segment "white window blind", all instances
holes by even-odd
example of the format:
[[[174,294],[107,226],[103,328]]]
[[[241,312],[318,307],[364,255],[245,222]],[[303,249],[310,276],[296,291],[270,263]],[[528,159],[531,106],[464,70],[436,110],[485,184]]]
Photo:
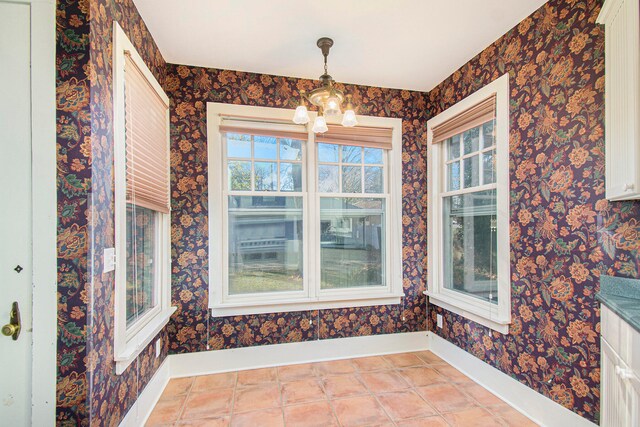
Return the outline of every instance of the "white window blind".
[[[383,128],[362,126],[352,127],[345,127],[338,125],[329,124],[327,132],[315,136],[315,141],[319,143],[331,143],[343,145],[368,147],[371,148],[379,148],[389,150],[392,148],[392,137],[393,129],[389,128]]]
[[[129,54],[125,54],[125,75],[124,79],[125,93],[125,130],[126,152],[126,198],[127,202],[163,213],[170,213],[170,193],[167,116],[169,106],[156,92]]]

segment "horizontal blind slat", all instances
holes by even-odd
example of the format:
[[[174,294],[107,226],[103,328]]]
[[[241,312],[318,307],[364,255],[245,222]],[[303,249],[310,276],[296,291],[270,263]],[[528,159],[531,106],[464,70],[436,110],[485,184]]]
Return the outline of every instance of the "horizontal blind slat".
[[[167,135],[167,118],[168,106],[159,95],[140,69],[129,55],[125,55],[125,126],[126,158],[126,196],[127,202],[161,212],[168,213],[170,209],[169,183]]]
[[[355,127],[346,127],[338,125],[329,124],[327,133],[317,134],[315,138],[316,142],[321,143],[330,143],[355,146],[361,146],[371,148],[380,148],[390,150],[392,147],[392,141],[393,129],[389,128],[382,128],[361,126]]]
[[[453,136],[478,126],[495,118],[496,104],[496,94],[493,95],[444,122],[433,128],[433,137],[432,142],[437,143],[441,142]]]

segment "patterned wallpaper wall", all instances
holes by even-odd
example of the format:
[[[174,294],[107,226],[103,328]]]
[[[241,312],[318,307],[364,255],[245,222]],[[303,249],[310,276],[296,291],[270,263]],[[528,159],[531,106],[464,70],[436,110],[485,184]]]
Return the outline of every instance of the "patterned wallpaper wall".
[[[425,282],[426,240],[425,184],[426,124],[427,114],[425,93],[349,85],[343,88],[353,95],[359,114],[403,119],[403,283],[405,297],[402,305],[397,305],[229,317],[212,319],[207,313],[209,276],[208,257],[208,227],[206,102],[217,102],[294,109],[299,96],[299,90],[311,90],[318,83],[308,80],[169,64],[164,87],[171,100],[171,129],[173,302],[178,308],[168,327],[171,353],[176,353],[331,338],[424,330],[426,326],[423,291]],[[310,327],[310,320],[316,320]]]
[[[591,420],[599,418],[600,347],[599,303],[595,299],[601,273],[630,277],[640,277],[640,203],[615,203],[604,200],[604,36],[602,27],[594,24],[602,3],[597,0],[552,0],[462,67],[429,93],[429,109],[435,115],[506,72],[510,74],[511,123],[510,130],[512,323],[509,335],[503,335],[431,305],[429,324],[431,330],[557,402]],[[444,313],[444,328],[440,330],[434,326],[436,313]]]
[[[166,330],[159,334],[164,343],[161,357],[156,359],[153,345],[149,345],[122,375],[115,376],[113,357],[113,301],[114,273],[102,274],[102,249],[114,245],[113,200],[113,184],[112,73],[111,69],[113,20],[118,21],[158,79],[164,80],[165,63],[131,0],[59,0],[57,6],[57,137],[58,199],[58,347],[57,424],[67,426],[85,425],[100,426],[116,426],[167,355],[168,346]]]

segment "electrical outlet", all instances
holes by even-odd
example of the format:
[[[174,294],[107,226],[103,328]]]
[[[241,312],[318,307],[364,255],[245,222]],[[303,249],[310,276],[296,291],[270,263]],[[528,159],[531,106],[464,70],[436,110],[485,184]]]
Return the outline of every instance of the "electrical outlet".
[[[156,358],[160,357],[162,347],[162,343],[161,339],[157,339],[155,344],[155,348]]]
[[[111,272],[111,271],[115,270],[115,263],[116,265],[115,256],[115,248],[106,248],[104,249],[103,258],[103,273]]]
[[[443,328],[443,318],[441,314],[437,314],[437,327],[439,328]]]

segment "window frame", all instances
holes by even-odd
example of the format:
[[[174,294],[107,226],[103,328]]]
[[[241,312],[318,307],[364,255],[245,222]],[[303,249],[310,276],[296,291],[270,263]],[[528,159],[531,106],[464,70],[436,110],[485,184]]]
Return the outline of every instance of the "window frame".
[[[171,281],[170,214],[155,211],[156,233],[156,257],[158,261],[155,293],[156,305],[131,325],[127,327],[126,304],[126,232],[127,222],[126,178],[125,103],[124,80],[125,52],[129,53],[131,57],[158,95],[167,104],[166,127],[167,154],[170,144],[169,99],[118,23],[114,21],[113,32],[113,109],[114,131],[114,182],[115,280],[114,303],[114,360],[116,364],[116,374],[121,375],[168,322],[176,307],[171,307],[170,285]]]
[[[384,198],[376,193],[320,193],[317,189],[317,144],[310,125],[306,127],[307,140],[303,141],[302,176],[303,185],[302,192],[278,191],[270,192],[234,191],[233,194],[269,196],[303,197],[303,291],[265,293],[261,294],[228,295],[228,218],[226,168],[226,158],[222,155],[226,149],[223,137],[219,130],[222,115],[248,116],[261,120],[272,119],[290,121],[294,110],[286,109],[217,103],[207,103],[209,210],[209,307],[214,317],[253,314],[393,304],[399,304],[404,296],[402,285],[402,119],[357,116],[360,125],[392,128],[392,149],[387,152],[385,166],[388,178],[385,184],[386,194],[387,271],[387,282],[385,286],[324,290],[320,290],[320,246],[316,247],[320,242],[320,197],[343,197]],[[310,112],[311,123],[316,116],[316,112]],[[329,123],[339,123],[334,120],[328,120]]]
[[[509,207],[509,75],[505,74],[428,121],[428,169],[427,173],[428,193],[428,278],[426,295],[431,303],[504,334],[508,334],[511,317],[511,307]],[[496,188],[497,208],[497,281],[498,304],[496,304],[444,287],[444,248],[443,197],[491,189]],[[451,191],[446,189],[446,152],[445,141],[433,145],[433,128],[461,113],[491,96],[496,94],[496,115],[494,127],[495,135],[496,164],[495,169],[496,179],[495,184],[483,185]],[[460,158],[464,156],[461,151]]]

